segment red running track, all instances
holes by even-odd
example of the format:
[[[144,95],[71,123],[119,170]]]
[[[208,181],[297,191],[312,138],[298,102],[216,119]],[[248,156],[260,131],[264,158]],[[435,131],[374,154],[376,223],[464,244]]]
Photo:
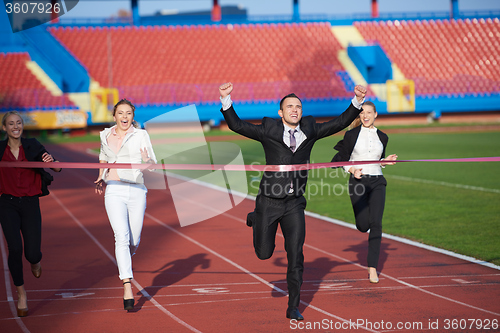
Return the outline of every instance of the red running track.
[[[365,263],[368,235],[319,217],[307,216],[307,232],[305,248],[305,268],[300,309],[306,320],[299,323],[284,318],[287,304],[285,275],[286,261],[282,238],[278,234],[276,251],[270,260],[261,261],[254,255],[251,229],[245,225],[246,214],[253,209],[254,201],[248,199],[228,212],[203,222],[180,228],[171,197],[167,190],[150,190],[141,244],[133,260],[135,277],[133,287],[136,294],[136,310],[128,313],[123,310],[121,285],[114,260],[114,239],[104,208],[103,197],[93,194],[93,181],[96,177],[96,170],[67,170],[55,175],[51,196],[41,198],[43,221],[43,276],[39,279],[34,279],[25,260],[25,286],[28,294],[29,316],[21,319],[15,316],[16,296],[6,265],[6,250],[3,235],[0,243],[4,273],[0,278],[0,332],[270,332],[318,331],[365,332],[412,332],[419,331],[442,332],[497,332],[500,318],[500,270],[386,238],[382,242],[380,283],[375,285],[368,282]],[[81,145],[49,146],[50,151],[61,160],[86,162],[95,161],[97,157],[86,154]],[[193,209],[199,209],[193,200]]]

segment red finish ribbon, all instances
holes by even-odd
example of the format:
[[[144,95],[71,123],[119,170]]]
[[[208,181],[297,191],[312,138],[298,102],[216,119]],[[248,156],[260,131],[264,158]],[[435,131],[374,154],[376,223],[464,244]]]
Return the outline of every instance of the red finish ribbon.
[[[440,159],[405,160],[387,161],[352,161],[304,164],[286,165],[233,165],[229,164],[225,165],[221,164],[142,164],[120,163],[92,163],[70,162],[0,162],[0,168],[5,167],[36,168],[55,168],[78,169],[97,169],[101,168],[116,169],[139,169],[143,170],[148,169],[175,170],[206,170],[245,171],[258,171],[281,172],[305,170],[367,164],[415,162],[500,162],[500,157],[479,157],[475,158],[462,158]]]

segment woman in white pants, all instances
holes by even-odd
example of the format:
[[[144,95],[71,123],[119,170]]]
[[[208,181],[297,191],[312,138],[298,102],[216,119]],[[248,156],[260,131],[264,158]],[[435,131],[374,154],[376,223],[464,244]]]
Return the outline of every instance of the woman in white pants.
[[[124,293],[124,310],[130,310],[134,309],[134,299],[131,284],[133,276],[131,258],[139,245],[146,206],[146,196],[147,190],[144,184],[143,175],[140,169],[113,169],[101,168],[96,182],[96,193],[103,194],[103,181],[107,184],[105,192],[105,206],[111,226],[114,232],[115,242],[115,254],[119,272],[119,278],[123,281]],[[134,118],[135,106],[129,101],[123,98],[114,106],[113,115],[116,125],[105,129],[100,133],[101,145],[99,163],[156,163],[156,159],[148,133],[144,130],[136,128]]]

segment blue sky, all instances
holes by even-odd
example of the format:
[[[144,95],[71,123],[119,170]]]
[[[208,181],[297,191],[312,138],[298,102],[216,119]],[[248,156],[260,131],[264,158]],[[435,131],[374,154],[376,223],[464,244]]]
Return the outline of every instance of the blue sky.
[[[340,15],[356,13],[369,13],[371,9],[371,0],[299,0],[300,9],[302,14],[319,14]],[[380,13],[410,12],[449,11],[451,0],[378,0]],[[130,1],[122,1],[118,0],[112,1],[80,0],[76,7],[64,16],[64,18],[89,17],[108,17],[117,13],[119,9],[130,9]],[[242,5],[250,15],[280,15],[292,13],[292,0],[219,0],[219,5]],[[151,15],[160,10],[176,10],[183,12],[197,10],[207,10],[211,8],[213,0],[181,0],[164,1],[152,0],[139,0],[140,15]],[[459,7],[460,11],[481,10],[500,10],[500,0],[459,0]]]

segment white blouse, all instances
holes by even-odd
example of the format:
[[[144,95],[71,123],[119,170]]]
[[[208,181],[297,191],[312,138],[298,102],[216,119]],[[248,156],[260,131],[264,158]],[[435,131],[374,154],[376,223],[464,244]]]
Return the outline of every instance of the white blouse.
[[[101,146],[99,160],[103,160],[109,163],[127,163],[138,164],[142,163],[141,149],[146,148],[149,156],[156,164],[156,159],[148,133],[144,130],[135,128],[131,133],[127,133],[118,152],[115,152],[108,144],[107,138],[111,133],[111,128],[107,128],[100,132]],[[143,184],[144,182],[143,175],[140,169],[116,169],[120,180],[125,182]],[[105,172],[104,179],[106,181],[107,172]]]
[[[361,129],[349,161],[380,160],[383,152],[383,145],[377,134],[377,128],[367,128],[361,125]],[[356,169],[362,169],[362,175],[382,175],[381,167],[380,164],[365,164],[363,165],[354,165],[344,166],[346,173],[352,166]]]

